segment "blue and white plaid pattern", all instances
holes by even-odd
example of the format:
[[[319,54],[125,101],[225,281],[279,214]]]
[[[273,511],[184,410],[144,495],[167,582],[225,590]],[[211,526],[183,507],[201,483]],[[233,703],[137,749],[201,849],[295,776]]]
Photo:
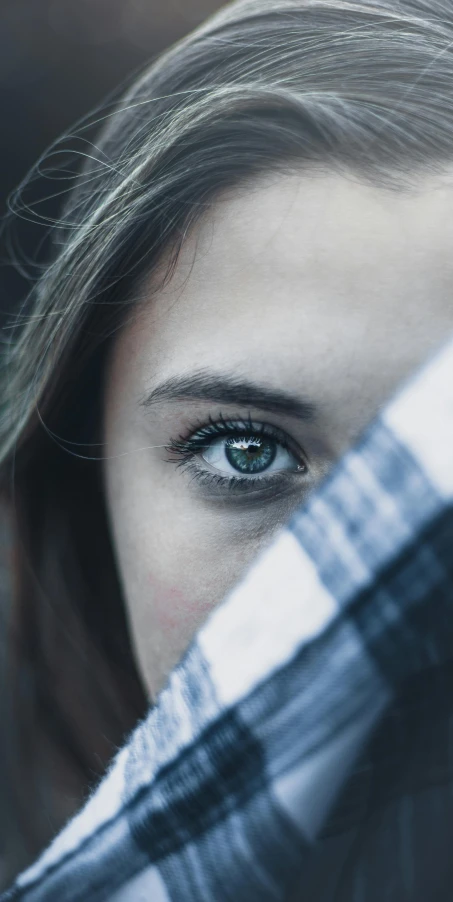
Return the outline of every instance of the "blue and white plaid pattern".
[[[453,341],[401,391],[252,568],[244,580],[208,618],[149,716],[139,725],[86,806],[2,900],[29,902],[266,902],[271,899],[316,902],[436,902],[453,897],[453,858],[448,847],[453,827]]]

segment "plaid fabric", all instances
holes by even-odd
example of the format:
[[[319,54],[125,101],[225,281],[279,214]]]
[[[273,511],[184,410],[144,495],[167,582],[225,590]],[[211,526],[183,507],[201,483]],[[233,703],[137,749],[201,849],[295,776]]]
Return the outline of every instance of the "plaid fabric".
[[[2,900],[30,902],[169,902],[298,900],[322,902],[438,902],[452,898],[453,860],[448,847],[453,831],[453,508],[453,341],[398,394],[236,588],[211,615],[172,676],[157,705],[135,732],[86,806]]]

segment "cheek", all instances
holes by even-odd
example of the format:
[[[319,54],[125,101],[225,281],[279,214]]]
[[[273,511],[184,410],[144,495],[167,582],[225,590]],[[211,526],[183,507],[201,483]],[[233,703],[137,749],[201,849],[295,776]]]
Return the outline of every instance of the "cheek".
[[[221,593],[214,590],[207,591],[205,587],[197,587],[194,575],[191,586],[184,577],[184,573],[174,565],[167,574],[145,571],[139,585],[135,584],[135,591],[131,592],[128,605],[129,620],[132,630],[133,644],[138,667],[150,695],[153,699],[163,687],[171,671],[176,665],[188,647],[195,634],[217,602]]]
[[[205,618],[216,602],[211,599],[203,598],[202,594],[194,589],[182,588],[180,583],[168,582],[159,578],[153,573],[149,573],[147,579],[154,627],[166,641],[183,637],[190,638]]]

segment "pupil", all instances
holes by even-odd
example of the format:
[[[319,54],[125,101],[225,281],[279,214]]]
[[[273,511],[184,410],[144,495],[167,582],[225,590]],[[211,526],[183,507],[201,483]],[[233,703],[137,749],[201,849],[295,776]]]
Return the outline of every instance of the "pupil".
[[[275,441],[253,437],[229,438],[225,446],[225,454],[230,464],[237,470],[242,473],[249,474],[254,474],[262,472],[268,468],[275,459],[277,450]]]

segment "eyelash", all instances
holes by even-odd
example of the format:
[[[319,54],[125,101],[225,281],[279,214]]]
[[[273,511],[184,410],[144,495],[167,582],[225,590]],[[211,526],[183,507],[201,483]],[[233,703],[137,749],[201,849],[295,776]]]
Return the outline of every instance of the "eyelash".
[[[179,458],[176,462],[178,467],[182,467],[191,472],[193,478],[205,485],[215,485],[220,488],[249,491],[257,484],[286,481],[298,471],[283,471],[266,476],[257,477],[226,476],[201,469],[193,462],[211,442],[218,438],[230,438],[245,433],[250,436],[264,436],[272,439],[294,456],[300,465],[299,475],[308,473],[308,464],[300,449],[282,430],[265,423],[258,423],[249,416],[245,421],[242,417],[225,419],[220,413],[217,421],[209,417],[208,423],[194,425],[189,428],[187,437],[181,436],[177,439],[172,439],[165,450],[174,456],[169,462],[175,463],[174,457]]]

